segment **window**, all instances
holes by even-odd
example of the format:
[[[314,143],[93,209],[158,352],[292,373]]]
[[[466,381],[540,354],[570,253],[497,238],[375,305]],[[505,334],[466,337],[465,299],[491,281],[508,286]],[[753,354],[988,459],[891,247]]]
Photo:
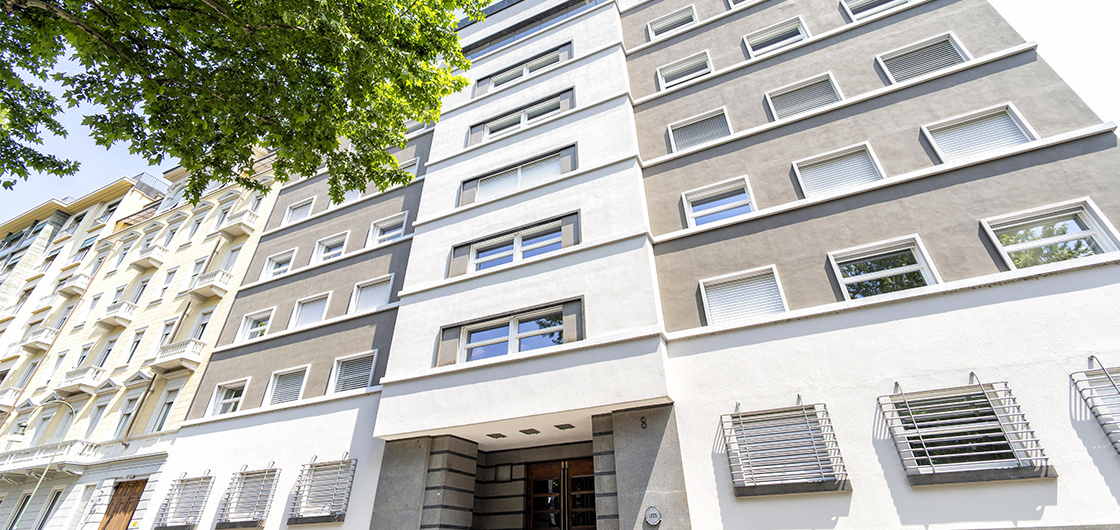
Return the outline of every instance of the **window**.
[[[192,219],[187,238],[188,242],[198,231],[202,224],[204,220],[204,214],[198,214]]]
[[[671,146],[674,152],[682,151],[699,145],[706,144],[731,135],[731,129],[724,109],[720,109],[669,126]]]
[[[200,521],[205,504],[212,485],[212,476],[192,478],[181,478],[174,481],[167,496],[159,508],[155,523],[155,528],[195,528]]]
[[[334,370],[334,377],[332,385],[334,393],[367,388],[373,385],[373,379],[376,362],[376,352],[368,354],[361,354],[336,360]]]
[[[384,219],[376,221],[372,224],[371,231],[370,244],[377,245],[400,239],[403,235],[407,215],[407,211]]]
[[[93,435],[107,407],[107,402],[101,402],[103,403],[98,403],[90,414],[89,422],[85,434],[85,439],[89,440]]]
[[[931,475],[951,473],[950,482],[969,481],[960,472],[1002,469],[1019,467],[1036,469],[1048,465],[1040,443],[1006,382],[972,384],[960,387],[934,390],[902,392],[896,385],[896,394],[879,397],[879,405],[912,486],[930,484]],[[1029,478],[1009,476],[1005,478]]]
[[[708,52],[705,51],[657,69],[658,83],[659,88],[663,90],[673,86],[707,74],[712,72],[711,62]]]
[[[82,346],[80,350],[79,355],[74,365],[74,369],[82,366],[84,362],[88,357],[91,350],[94,344],[90,343]]]
[[[718,183],[695,190],[684,192],[682,196],[682,203],[685,208],[688,227],[701,226],[710,223],[750,213],[753,209],[753,203],[746,177],[742,177]]]
[[[194,262],[194,266],[192,271],[192,275],[189,282],[187,287],[190,288],[194,286],[198,277],[204,269],[206,262],[206,258],[200,258]]]
[[[150,281],[151,277],[150,276],[143,279],[139,282],[132,295],[130,301],[134,304],[138,304],[147,286]]]
[[[113,214],[117,209],[121,201],[117,201],[108,205],[105,209],[101,216],[95,222],[101,223],[105,223]]]
[[[940,279],[928,258],[918,235],[906,237],[828,254],[835,274],[839,280],[846,299],[856,299],[926,286],[939,283]]]
[[[26,509],[31,497],[31,494],[24,494],[11,514],[11,520],[5,530],[15,530],[16,523],[20,521]]]
[[[32,446],[42,445],[47,438],[48,428],[53,418],[53,412],[51,413],[43,413],[41,416],[34,432]]]
[[[802,160],[793,163],[793,167],[803,194],[807,198],[825,195],[883,179],[885,175],[869,143],[863,143]]]
[[[168,270],[165,275],[163,284],[161,288],[159,297],[161,301],[166,294],[176,275],[178,267],[175,267]]]
[[[320,321],[324,318],[328,303],[330,297],[328,293],[297,301],[296,305],[289,328],[294,329],[302,328]]]
[[[700,285],[706,320],[709,325],[717,325],[739,321],[752,317],[770,314],[782,313],[788,310],[779,282],[776,269],[773,265],[700,281]]]
[[[94,242],[98,239],[96,235],[85,240],[71,258],[70,263],[78,263],[84,258],[92,247]]]
[[[76,305],[72,303],[65,306],[58,316],[55,327],[57,329],[61,329],[66,321],[69,317],[73,310]]]
[[[190,338],[197,340],[201,340],[207,328],[213,313],[213,309],[209,309],[201,313],[196,320],[190,336]]]
[[[229,383],[218,385],[215,392],[213,414],[217,415],[231,413],[239,411],[247,381],[242,381]]]
[[[117,260],[114,266],[116,268],[120,268],[122,264],[125,260],[129,251],[133,247],[133,242],[126,242],[121,248],[118,254]]]
[[[114,292],[112,304],[116,304],[121,301],[124,293],[128,286],[119,286]]]
[[[165,321],[161,331],[159,341],[156,346],[157,348],[167,345],[171,340],[178,320],[172,319],[174,320]]]
[[[252,198],[250,203],[249,210],[253,212],[257,212],[262,204],[265,197],[263,194],[258,193]]]
[[[660,39],[677,32],[697,21],[695,10],[693,6],[689,6],[649,22],[647,26],[648,36],[650,41]]]
[[[410,174],[415,178],[418,174],[419,165],[419,161],[416,157],[399,164],[398,169],[406,172]]]
[[[39,271],[45,273],[50,267],[52,265],[61,249],[62,248],[57,248],[52,251],[45,257],[42,265]]]
[[[260,279],[264,280],[288,273],[291,269],[296,249],[291,250],[272,256],[268,257]]]
[[[576,165],[576,149],[574,145],[477,178],[464,181],[460,193],[460,206],[479,201],[486,201],[510,194],[519,190],[529,188],[553,180],[560,175],[574,170]]]
[[[946,34],[919,42],[878,56],[876,60],[889,79],[892,84],[915,78],[959,64],[972,59],[970,55],[951,32]]]
[[[267,516],[280,472],[276,467],[264,470],[244,471],[235,473],[219,509],[218,518],[218,527],[234,528],[239,527],[261,527],[264,520]]]
[[[162,246],[169,248],[174,238],[177,234],[182,224],[181,222],[179,223],[175,223],[170,226],[164,236]]]
[[[384,305],[388,304],[391,296],[392,274],[384,277],[360,283],[356,285],[349,305],[348,313],[360,313],[373,310]]]
[[[343,255],[346,241],[348,233],[343,233],[321,240],[317,243],[314,262],[320,263],[335,259]]]
[[[252,340],[266,335],[268,328],[274,309],[259,312],[245,316],[239,334],[240,341]]]
[[[907,0],[841,0],[841,4],[850,20],[856,21],[901,5],[907,3]]]
[[[297,481],[288,520],[288,525],[299,524],[301,519],[310,519],[305,522],[336,522],[344,520],[356,467],[356,460],[340,460],[340,461],[305,464],[302,469]]]
[[[159,404],[151,432],[158,432],[164,429],[180,389],[170,389],[165,392],[163,398]]]
[[[31,362],[21,375],[21,376],[16,386],[22,389],[26,388],[26,387],[39,364],[40,360],[36,360]]]
[[[242,246],[233,247],[228,250],[225,257],[222,262],[220,269],[227,272],[231,272],[235,265],[240,253]]]
[[[46,527],[59,503],[63,490],[56,490],[51,492],[44,508],[35,526],[35,530],[44,530]]]
[[[765,98],[772,114],[776,120],[793,117],[841,101],[843,96],[831,73],[827,73],[766,93]]]
[[[933,147],[942,163],[1027,143],[1038,138],[1012,104],[1009,103],[922,127],[922,133]]]
[[[1021,269],[1115,251],[1120,247],[1116,231],[1090,199],[1085,198],[983,220],[982,224],[991,239],[996,245],[1006,265],[1012,269]]]
[[[515,131],[542,119],[568,110],[574,107],[574,94],[572,90],[568,90],[559,94],[549,97],[508,113],[471,127],[468,145],[473,145],[489,139]]]
[[[86,312],[86,319],[93,318],[96,308],[99,302],[102,297],[102,294],[98,294],[93,296],[91,300],[88,308]]]
[[[108,251],[98,253],[93,261],[89,264],[88,270],[91,275],[96,272],[108,256]]]
[[[476,85],[475,96],[480,96],[492,90],[506,85],[520,79],[527,77],[531,74],[547,67],[571,59],[571,42],[558,47],[533,57],[516,65],[512,66],[479,80]]]
[[[749,34],[744,37],[744,42],[751,58],[757,58],[774,52],[796,43],[809,39],[811,35],[807,28],[803,19],[799,16],[762,29]]]
[[[139,329],[135,332],[132,340],[129,346],[129,352],[125,364],[131,363],[135,356],[141,343],[146,330],[146,328]]]
[[[506,264],[559,250],[563,247],[561,221],[558,220],[472,245],[471,250],[471,270],[478,271]]]
[[[268,394],[267,400],[270,405],[276,405],[296,401],[301,398],[307,367],[282,373],[274,373],[272,379]]]
[[[563,324],[563,313],[561,307],[554,307],[524,315],[519,315],[463,328],[462,347],[464,351],[465,361],[471,361],[532,350],[564,343]]]
[[[289,206],[286,212],[283,224],[291,224],[306,218],[310,215],[314,201],[314,197]]]
[[[849,490],[847,473],[827,409],[824,404],[811,404],[777,409],[734,413],[723,416],[721,423],[736,497],[784,493]]]
[[[128,430],[132,417],[134,413],[138,398],[128,398],[121,408],[121,415],[115,433],[114,438],[119,439],[123,438]]]

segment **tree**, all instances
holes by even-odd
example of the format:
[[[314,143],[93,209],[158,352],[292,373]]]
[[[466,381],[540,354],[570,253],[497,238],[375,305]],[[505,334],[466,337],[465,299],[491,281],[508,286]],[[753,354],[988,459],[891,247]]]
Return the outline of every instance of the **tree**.
[[[100,146],[127,141],[130,151],[158,164],[168,155],[192,172],[186,194],[193,202],[213,179],[263,190],[253,179],[253,145],[276,150],[275,179],[281,182],[327,169],[333,200],[340,201],[344,191],[405,184],[412,176],[399,169],[389,150],[404,145],[405,120],[437,121],[442,98],[464,87],[467,81],[454,72],[468,67],[456,34],[459,12],[478,20],[485,0],[0,0],[0,131],[0,184],[9,189],[36,171],[62,176],[75,174],[79,164],[40,151],[42,129],[61,136],[67,133],[55,118],[63,110],[59,101],[33,80],[57,79],[65,89],[62,99],[70,106],[91,102],[100,110],[83,118]],[[66,74],[56,66],[68,54],[84,68],[84,73]]]

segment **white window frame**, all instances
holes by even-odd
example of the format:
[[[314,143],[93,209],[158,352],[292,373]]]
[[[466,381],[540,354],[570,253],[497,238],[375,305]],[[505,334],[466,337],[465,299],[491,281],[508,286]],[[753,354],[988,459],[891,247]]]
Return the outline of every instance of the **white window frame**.
[[[211,306],[200,310],[195,318],[190,331],[189,338],[195,338],[196,334],[199,338],[194,340],[202,340],[201,338],[205,332],[210,326],[211,321],[216,311],[216,306]],[[202,327],[202,316],[208,314],[210,314],[205,323],[205,328]]]
[[[964,59],[966,63],[974,59],[971,53],[967,50],[953,31],[948,31],[914,43],[879,54],[875,57],[875,61],[880,70],[885,74],[892,85],[902,82],[896,80],[886,65],[887,61],[947,39],[949,42]],[[924,78],[924,74],[923,76],[913,79],[919,79]]]
[[[327,314],[330,307],[330,302],[333,295],[333,291],[328,291],[297,299],[295,302],[289,320],[287,330],[305,329],[318,323],[327,320]],[[302,304],[308,301],[323,297],[325,294],[326,302],[324,307],[322,319],[301,328],[295,326]]]
[[[726,106],[721,107],[668,124],[667,129],[669,135],[671,151],[675,154],[683,151],[677,147],[675,138],[673,134],[674,130],[722,114],[728,126],[729,135],[704,143],[695,145],[687,148],[687,151],[697,151],[735,136],[735,130],[731,122]]]
[[[49,523],[52,515],[58,515],[62,505],[65,501],[64,492],[64,488],[56,488],[50,490],[41,504],[39,508],[39,513],[35,520],[35,524],[32,528],[35,530],[44,530]],[[50,501],[55,498],[53,505]]]
[[[217,383],[214,388],[213,394],[207,409],[207,416],[219,416],[227,414],[234,414],[243,410],[242,404],[244,404],[251,377],[246,377]],[[225,413],[217,412],[222,401],[220,397],[223,390],[238,386],[242,387],[242,394],[237,400],[238,405],[237,410]]]
[[[764,98],[771,115],[775,122],[800,119],[809,114],[818,112],[845,101],[845,96],[841,88],[832,72],[828,71],[794,83],[766,92]],[[778,96],[783,95],[820,82],[827,78],[831,83],[838,96],[839,100],[830,104],[793,115],[782,118],[779,118],[775,107],[772,102],[772,98]]]
[[[132,357],[127,361],[131,362],[135,357],[135,355],[141,351],[141,346],[144,336],[147,333],[148,327],[144,326],[133,331],[132,337],[128,344],[128,355]],[[123,363],[126,365],[129,363]]]
[[[846,301],[859,300],[851,298],[846,284],[872,280],[881,277],[895,276],[916,270],[921,272],[927,287],[943,283],[941,278],[918,233],[908,235],[828,253],[828,260]],[[911,250],[917,262],[916,265],[883,271],[878,273],[845,278],[840,270],[839,263],[854,260],[872,258],[878,255],[901,251]],[[915,289],[883,294],[879,296],[888,296],[902,292],[911,291]]]
[[[985,158],[991,158],[993,154],[1011,150],[1021,149],[1024,144],[1002,149],[991,150],[967,157],[959,158],[955,160],[947,159],[933,137],[933,131],[952,126],[968,121],[990,115],[1006,112],[1012,119],[1028,139],[1028,143],[1038,141],[1040,137],[1033,127],[1025,119],[1013,102],[1006,102],[922,126],[921,133],[930,146],[934,149],[940,163],[958,162],[962,160]]]
[[[389,298],[391,301],[392,295],[392,290],[394,275],[395,274],[391,273],[389,274],[360,282],[359,282],[354,286],[347,308],[347,314],[356,314],[356,305],[359,289],[371,285],[385,281],[388,281],[389,287]],[[373,310],[369,310],[366,312],[374,312],[382,307],[379,307]]]
[[[118,422],[113,432],[112,440],[117,440],[127,436],[129,429],[129,424],[134,424],[133,418],[140,412],[140,398],[143,390],[138,390],[126,394],[121,400],[117,411],[118,415]],[[125,411],[130,400],[134,400],[133,408],[128,414],[127,421],[125,417]]]
[[[750,59],[756,59],[770,54],[799,42],[803,42],[811,39],[812,35],[802,15],[797,16],[749,33],[742,38],[743,43],[747,50]],[[801,37],[798,41],[789,42],[777,47],[772,46],[764,49],[756,50],[750,43],[751,39],[764,36],[795,25],[798,29]]]
[[[693,27],[700,21],[694,4],[690,4],[681,8],[662,16],[656,18],[648,22],[646,26],[647,36],[650,42],[660,41],[687,30]],[[689,12],[693,21],[684,25],[660,35],[656,34],[653,28],[656,25],[681,16],[684,12]]]
[[[9,520],[5,526],[6,530],[15,530],[15,524],[19,518],[22,522],[22,517],[25,513],[31,502],[31,493],[21,493],[18,498],[17,502],[9,514]]]
[[[178,325],[179,317],[169,319],[162,321],[159,330],[159,334],[154,344],[152,355],[157,355],[160,348],[173,342],[174,335],[177,331],[176,326]],[[171,326],[171,332],[167,337],[167,343],[163,342],[164,338],[164,333],[169,325]]]
[[[551,66],[561,64],[566,62],[562,57],[564,48],[571,45],[570,41],[560,46],[536,55],[529,59],[482,77],[478,80],[489,80],[489,89],[487,94],[521,82],[533,75]],[[500,84],[495,84],[494,78],[507,73],[511,73],[515,71],[519,71],[520,75]],[[554,56],[560,56],[559,60],[555,63],[550,63],[542,67],[530,70],[530,66],[534,65],[545,59],[549,59]]]
[[[758,210],[753,192],[746,174],[741,176],[682,192],[681,196],[687,222],[687,228],[696,228],[695,217],[692,207],[692,201],[706,198],[735,189],[744,188],[749,200],[748,204],[752,211],[736,217],[739,218],[753,214]],[[736,203],[705,214],[708,215],[740,206],[744,203]]]
[[[530,106],[517,111],[507,113],[488,120],[483,123],[483,137],[481,141],[487,141],[505,136],[514,132],[522,130],[530,124],[566,112],[561,108],[529,119],[529,114],[536,110],[550,106],[556,103],[561,103],[571,89],[567,89],[544,100]],[[515,116],[519,116],[519,123],[496,132],[491,132],[491,125],[497,122],[503,122]]]
[[[287,206],[281,226],[285,226],[311,217],[314,211],[317,196],[312,197],[296,202]],[[304,206],[305,205],[309,205],[308,215],[298,221],[291,221],[291,216],[293,209]]]
[[[1043,246],[1068,240],[1092,236],[1105,253],[1120,251],[1120,233],[1089,196],[1075,199],[987,218],[980,221],[985,232],[1007,266],[1011,270],[1018,270],[1009,252]],[[1072,214],[1077,215],[1090,230],[1070,236],[1063,236],[1013,245],[1010,251],[1000,243],[996,231],[1006,228],[1052,217],[1062,216]],[[1075,260],[1048,264],[1064,263]]]
[[[412,174],[414,178],[418,176],[419,162],[419,158],[415,157],[398,163],[398,169],[406,171]]]
[[[83,438],[87,440],[92,438],[97,428],[104,418],[111,400],[113,396],[109,396],[95,402],[89,413],[85,418],[87,422]],[[98,408],[102,408],[100,413],[95,419],[94,416]]]
[[[707,292],[708,286],[744,279],[772,274],[775,280],[783,307],[784,313],[789,311],[788,301],[777,269],[775,264],[763,266],[700,280],[699,283],[704,312],[705,320],[710,327],[713,323]],[[755,319],[767,318],[771,315],[760,315],[749,319],[744,319],[743,322],[749,322]]]
[[[298,247],[279,252],[267,257],[264,266],[261,271],[259,280],[262,281],[286,275],[292,273],[295,269],[295,258],[298,251]],[[279,274],[271,275],[272,266],[276,259],[284,256],[288,256],[290,261],[287,270]]]
[[[563,320],[558,326],[544,330],[536,330],[526,333],[518,333],[517,328],[518,321],[525,320],[531,320],[536,317],[559,312],[563,315],[563,304],[562,304],[500,318],[460,326],[460,333],[458,363],[477,362],[468,358],[469,350],[474,347],[478,347],[496,343],[507,342],[507,350],[505,354],[487,358],[513,356],[525,353],[518,351],[520,339],[548,334],[557,331],[564,332]],[[501,339],[491,339],[474,343],[469,343],[469,334],[473,331],[493,327],[504,322],[507,326],[508,333]],[[543,347],[531,351],[549,348]],[[567,338],[561,345],[567,343]]]
[[[500,265],[483,270],[487,271],[512,266],[527,259],[533,259],[537,256],[527,258],[523,256],[524,252],[560,242],[562,246],[556,252],[563,249],[563,237],[562,218],[556,220],[524,228],[518,231],[471,244],[467,273],[484,272],[475,268],[479,264],[506,256],[505,252],[482,261],[478,260],[478,252],[481,247],[491,246],[507,241],[512,241],[511,255],[513,259],[510,263]],[[561,228],[555,239],[546,240],[530,248],[523,247],[522,241],[525,234],[535,234],[555,228]]]
[[[370,373],[370,378],[365,388],[360,390],[356,389],[349,391],[357,393],[366,391],[370,388],[374,387],[373,382],[376,372],[378,360],[378,349],[374,349],[340,357],[335,358],[332,369],[327,388],[329,394],[335,394],[340,393],[335,391],[341,363],[353,359],[369,356],[373,355],[373,368]]]
[[[664,90],[710,74],[714,71],[710,54],[708,48],[700,52],[657,68],[656,72],[658,88],[660,90]],[[694,73],[671,82],[666,81],[664,75],[664,71],[675,68],[694,62],[703,56],[706,67],[704,71]]]
[[[168,290],[174,281],[174,279],[177,274],[180,267],[178,266],[167,269],[164,275],[164,280],[160,287],[160,294],[159,299],[162,299],[166,295]]]
[[[223,256],[222,261],[219,266],[219,269],[226,272],[232,272],[233,268],[237,265],[237,261],[241,258],[240,253],[244,246],[244,244],[238,244],[240,245],[233,246],[226,251]],[[231,262],[230,257],[236,255],[236,256]]]
[[[848,20],[853,23],[864,19],[893,9],[899,6],[907,4],[909,0],[894,0],[857,16],[852,11],[849,4],[853,0],[840,0],[840,3]]]
[[[797,181],[799,189],[804,197],[809,198],[801,172],[801,167],[818,163],[841,157],[864,150],[868,152],[873,164],[880,176],[880,180],[886,180],[888,176],[869,141],[848,146],[806,158],[794,161],[792,165]],[[813,199],[848,193],[853,189],[859,189],[859,185],[835,191],[831,193],[811,196]]]
[[[303,399],[307,385],[311,364],[303,364],[305,365],[296,366],[274,371],[271,373],[266,391],[262,401],[262,407],[278,407],[290,405]],[[298,397],[292,401],[276,404],[271,404],[271,399],[278,376],[299,372],[303,371],[304,374]]]
[[[236,336],[238,342],[246,342],[258,340],[268,335],[275,315],[276,306],[244,315]],[[251,331],[251,321],[257,321],[266,316],[268,317],[263,330],[257,337],[249,338],[248,336]]]
[[[316,243],[312,261],[312,264],[319,264],[340,259],[346,256],[346,247],[350,233],[348,229],[347,231],[319,239]],[[328,259],[323,258],[325,246],[335,242],[341,238],[341,246],[340,253],[335,257]]]
[[[167,383],[160,396],[146,426],[145,433],[151,433],[162,432],[156,430],[156,425],[158,421],[160,412],[167,399],[171,391],[176,391],[177,393],[175,400],[176,405],[183,396],[182,390],[187,378],[180,378]],[[172,416],[170,410],[165,422],[164,428],[166,428],[166,424],[171,420]]]
[[[367,247],[374,247],[388,244],[399,241],[405,237],[405,230],[407,226],[408,214],[407,210],[397,214],[373,221],[367,237]],[[401,234],[397,238],[386,241],[382,241],[381,231],[384,225],[395,225],[399,221],[401,225]]]

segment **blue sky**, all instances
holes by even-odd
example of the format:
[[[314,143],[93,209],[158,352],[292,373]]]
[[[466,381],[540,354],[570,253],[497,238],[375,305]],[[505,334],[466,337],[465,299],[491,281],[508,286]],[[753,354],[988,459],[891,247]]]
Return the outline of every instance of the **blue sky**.
[[[1120,100],[1114,87],[1120,86],[1120,68],[1102,68],[1101,55],[1113,53],[1115,44],[1112,35],[1120,19],[1120,3],[1115,0],[1066,0],[1060,9],[1055,9],[1053,0],[989,0],[1015,27],[1025,39],[1039,42],[1039,54],[1058,72],[1104,121],[1120,121]],[[0,218],[7,218],[53,197],[79,197],[117,178],[147,172],[158,175],[176,165],[175,160],[165,160],[160,166],[151,166],[142,158],[130,154],[126,145],[118,144],[109,149],[95,145],[81,121],[86,109],[79,107],[68,110],[60,120],[70,133],[68,138],[48,137],[45,143],[45,149],[61,157],[81,161],[81,167],[76,176],[61,178],[45,175],[34,175],[26,182],[18,183],[14,191],[0,190]]]

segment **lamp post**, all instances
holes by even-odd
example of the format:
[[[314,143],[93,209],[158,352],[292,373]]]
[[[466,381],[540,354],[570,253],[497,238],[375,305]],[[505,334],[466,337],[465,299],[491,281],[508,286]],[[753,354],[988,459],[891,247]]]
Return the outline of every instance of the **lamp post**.
[[[54,453],[53,451],[45,468],[41,474],[34,488],[30,495],[29,500],[33,500],[61,447],[65,440],[65,435],[57,442]],[[56,403],[67,406],[71,413],[71,422],[77,415],[77,411],[73,406],[64,400],[60,400]],[[13,529],[17,528],[26,509],[19,512],[11,527]],[[20,424],[16,427],[21,435],[26,429],[26,424]],[[41,408],[47,404],[37,407]]]

